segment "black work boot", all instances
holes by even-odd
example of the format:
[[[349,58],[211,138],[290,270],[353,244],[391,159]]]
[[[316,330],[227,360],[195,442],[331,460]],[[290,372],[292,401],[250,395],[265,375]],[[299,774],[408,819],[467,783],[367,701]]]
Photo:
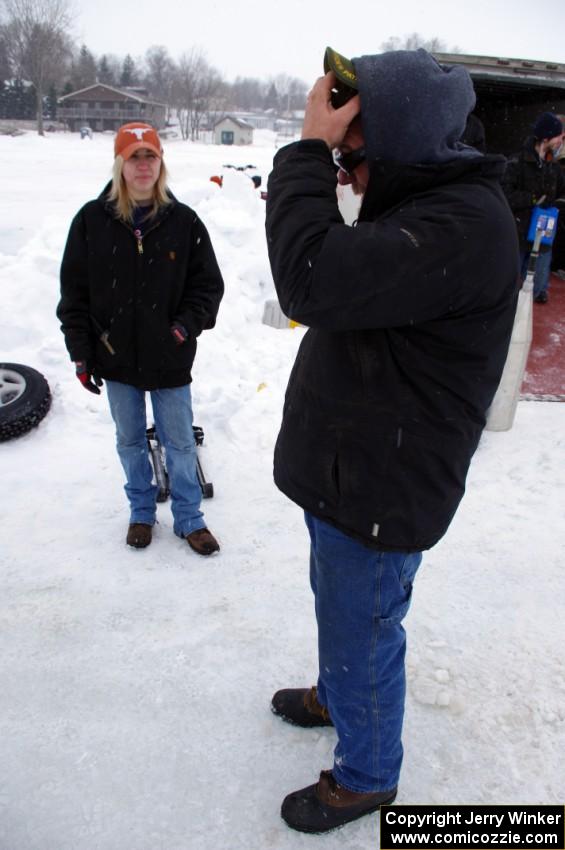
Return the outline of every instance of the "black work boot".
[[[273,712],[287,722],[304,727],[334,726],[326,707],[321,705],[317,698],[317,690],[316,686],[306,689],[286,689],[277,691],[273,696],[271,706]]]
[[[320,833],[327,832],[370,813],[377,811],[383,805],[392,803],[396,797],[397,789],[381,792],[358,793],[344,788],[337,783],[331,771],[322,771],[317,783],[290,794],[284,799],[281,809],[281,816],[290,827],[301,832]]]

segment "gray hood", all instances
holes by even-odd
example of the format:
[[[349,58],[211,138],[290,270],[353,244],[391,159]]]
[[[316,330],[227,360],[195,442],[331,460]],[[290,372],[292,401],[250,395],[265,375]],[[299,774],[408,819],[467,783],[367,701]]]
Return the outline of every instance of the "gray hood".
[[[471,77],[462,66],[442,67],[424,48],[414,51],[395,51],[355,58],[353,62],[358,81],[361,104],[361,118],[368,160],[383,159],[412,164],[439,164],[457,159],[478,156],[477,151],[459,141],[476,100]]]

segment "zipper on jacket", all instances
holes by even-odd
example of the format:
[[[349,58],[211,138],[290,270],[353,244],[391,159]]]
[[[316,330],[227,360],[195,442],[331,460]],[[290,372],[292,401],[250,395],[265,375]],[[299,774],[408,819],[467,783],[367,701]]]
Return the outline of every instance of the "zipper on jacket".
[[[139,255],[143,254],[142,234],[140,230],[136,229],[134,232],[137,242],[137,247]]]

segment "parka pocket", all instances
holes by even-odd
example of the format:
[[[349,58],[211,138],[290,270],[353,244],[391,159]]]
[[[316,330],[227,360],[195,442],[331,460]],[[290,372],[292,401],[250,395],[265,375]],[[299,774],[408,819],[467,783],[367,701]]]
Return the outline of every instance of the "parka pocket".
[[[178,344],[175,340],[169,326],[165,330],[160,332],[158,341],[159,349],[158,363],[161,369],[165,370],[190,368],[193,362],[196,350],[196,341],[190,334],[184,343]]]

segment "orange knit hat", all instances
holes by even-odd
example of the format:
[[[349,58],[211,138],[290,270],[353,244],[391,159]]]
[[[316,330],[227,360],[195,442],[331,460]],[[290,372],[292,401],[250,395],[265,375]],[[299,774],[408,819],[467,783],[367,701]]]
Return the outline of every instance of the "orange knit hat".
[[[125,161],[129,159],[135,151],[143,148],[150,150],[161,158],[163,152],[160,139],[157,132],[151,125],[140,122],[132,122],[119,127],[114,143],[115,156],[121,155]]]

